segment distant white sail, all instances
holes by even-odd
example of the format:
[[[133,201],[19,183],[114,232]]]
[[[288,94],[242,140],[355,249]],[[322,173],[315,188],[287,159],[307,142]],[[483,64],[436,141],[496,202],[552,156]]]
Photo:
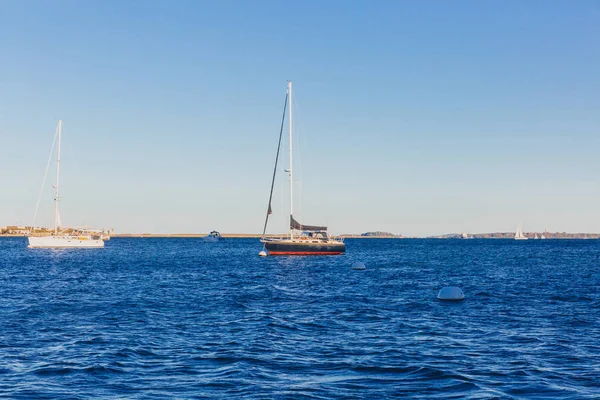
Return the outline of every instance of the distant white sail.
[[[515,240],[527,240],[527,237],[523,234],[521,226],[519,225],[515,234]]]

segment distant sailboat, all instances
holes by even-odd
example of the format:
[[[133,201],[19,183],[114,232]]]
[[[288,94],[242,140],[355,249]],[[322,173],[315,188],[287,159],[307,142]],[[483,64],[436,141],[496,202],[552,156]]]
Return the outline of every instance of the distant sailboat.
[[[271,202],[277,166],[285,116],[285,105],[282,121],[274,171],[272,181],[270,197],[263,232],[263,236],[261,240],[268,255],[337,255],[345,252],[345,245],[342,239],[333,237],[329,235],[325,226],[317,226],[301,224],[294,218],[293,201],[293,189],[292,138],[292,83],[290,80],[287,85],[286,106],[289,103],[288,117],[289,121],[289,169],[285,172],[289,172],[290,186],[290,232],[289,236],[278,238],[269,238],[265,237],[266,229],[269,216],[271,213]]]
[[[534,236],[534,239],[539,239],[539,238],[537,234],[537,232]]]
[[[523,234],[521,226],[518,226],[517,230],[515,234],[515,240],[527,240],[528,238]]]
[[[546,239],[545,233],[547,233],[547,229],[546,228],[543,234],[542,232],[540,239]]]
[[[62,124],[62,120],[58,120],[56,137],[58,137],[57,154],[57,169],[56,184],[53,186],[55,190],[55,195],[54,199],[55,203],[54,228],[53,234],[49,236],[38,236],[34,234],[35,214],[30,233],[28,237],[29,248],[100,248],[105,246],[100,234],[79,228],[75,229],[61,230],[61,225],[59,209],[60,154],[61,146]],[[36,208],[36,216],[37,214],[37,206]]]

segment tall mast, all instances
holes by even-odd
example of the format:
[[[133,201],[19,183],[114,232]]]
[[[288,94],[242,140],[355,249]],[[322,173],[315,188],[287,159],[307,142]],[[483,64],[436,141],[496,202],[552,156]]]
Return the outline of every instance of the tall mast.
[[[293,156],[292,145],[293,134],[292,109],[292,82],[288,80],[288,87],[289,109],[289,168],[290,190],[290,223],[293,216],[293,181],[292,160]],[[293,239],[294,231],[293,227],[290,225],[290,238]]]
[[[57,162],[57,175],[55,189],[55,210],[54,231],[54,235],[57,235],[58,231],[59,209],[59,190],[60,168],[60,158],[61,142],[62,124],[62,120],[58,120],[58,139]]]

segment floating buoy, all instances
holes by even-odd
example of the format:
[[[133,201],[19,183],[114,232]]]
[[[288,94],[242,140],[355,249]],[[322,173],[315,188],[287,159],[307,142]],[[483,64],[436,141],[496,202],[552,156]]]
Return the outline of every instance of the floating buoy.
[[[360,262],[356,262],[352,264],[352,269],[355,270],[365,270],[366,268],[364,264],[365,263]]]
[[[262,257],[263,257],[267,256],[267,252],[263,250],[259,252],[258,255]]]
[[[440,290],[438,294],[438,298],[439,300],[450,301],[459,301],[464,299],[464,294],[462,290],[458,287],[452,286],[448,287],[445,287]]]

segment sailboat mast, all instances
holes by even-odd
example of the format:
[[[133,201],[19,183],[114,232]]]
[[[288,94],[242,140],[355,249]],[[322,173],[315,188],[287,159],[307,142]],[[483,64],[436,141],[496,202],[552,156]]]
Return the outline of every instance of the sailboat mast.
[[[293,178],[292,163],[293,153],[292,149],[293,137],[292,107],[292,82],[288,80],[288,88],[289,110],[289,168],[290,190],[290,224],[293,217]],[[294,231],[293,227],[290,225],[290,238],[293,239]]]
[[[59,207],[59,190],[60,168],[60,156],[61,144],[62,124],[62,120],[58,120],[58,139],[57,162],[57,175],[55,189],[55,210],[54,231],[54,235],[58,234]]]

